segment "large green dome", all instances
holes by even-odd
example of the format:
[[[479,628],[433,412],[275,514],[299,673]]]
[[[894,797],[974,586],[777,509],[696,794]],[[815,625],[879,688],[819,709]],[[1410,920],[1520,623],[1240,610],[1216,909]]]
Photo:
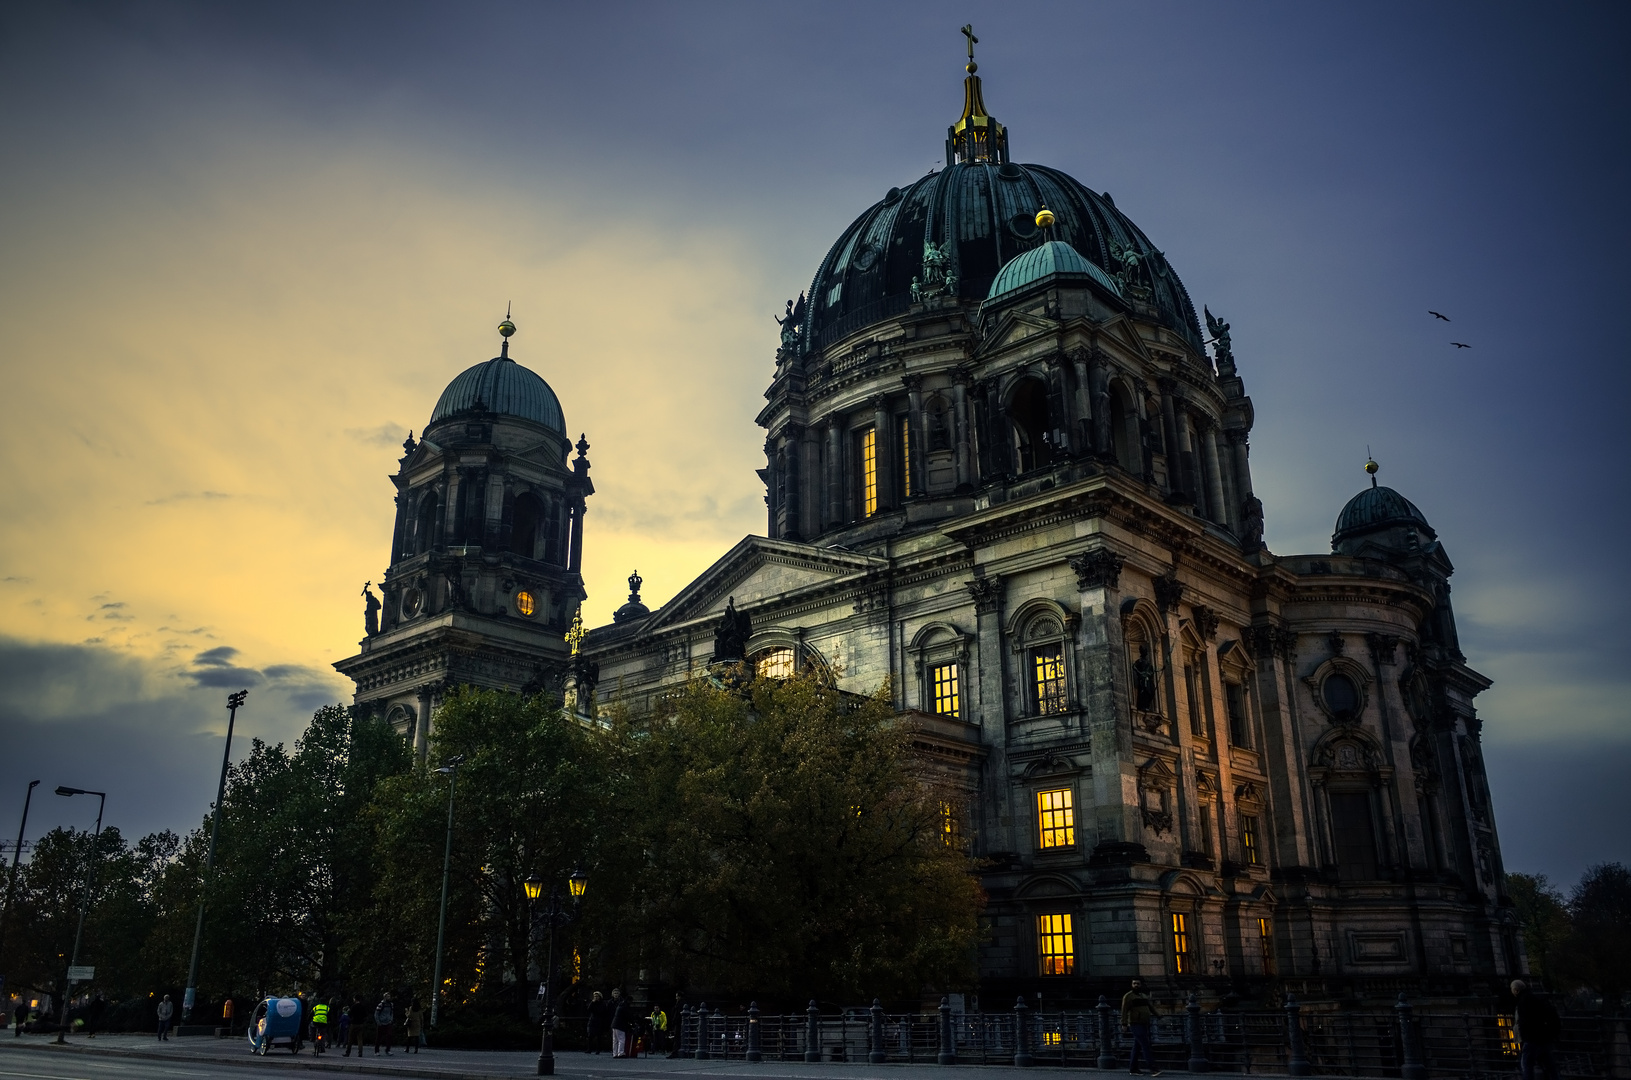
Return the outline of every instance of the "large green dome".
[[[1108,194],[1096,193],[1063,172],[1044,166],[991,161],[958,161],[903,188],[892,189],[850,225],[831,248],[813,279],[801,337],[806,349],[820,349],[865,326],[904,312],[912,302],[912,282],[922,272],[925,240],[943,245],[956,281],[955,295],[977,301],[986,298],[1000,272],[1014,259],[1044,246],[1046,239],[1062,241],[1118,286],[1128,302],[1181,336],[1201,354],[1204,340],[1191,300],[1163,254],[1115,205]],[[1056,218],[1047,238],[1035,223],[1036,213],[1046,207]]]

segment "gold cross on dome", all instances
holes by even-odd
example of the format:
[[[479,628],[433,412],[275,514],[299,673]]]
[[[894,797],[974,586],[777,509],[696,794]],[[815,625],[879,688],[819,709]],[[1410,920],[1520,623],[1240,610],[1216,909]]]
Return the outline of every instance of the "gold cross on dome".
[[[968,39],[968,56],[971,63],[974,58],[974,46],[979,40],[974,34],[972,28],[972,24],[966,24],[961,29],[961,33],[965,35]]]
[[[582,621],[580,607],[575,613],[570,629],[565,636],[565,640],[571,646],[571,654],[575,656],[579,654],[582,641],[586,636]]]

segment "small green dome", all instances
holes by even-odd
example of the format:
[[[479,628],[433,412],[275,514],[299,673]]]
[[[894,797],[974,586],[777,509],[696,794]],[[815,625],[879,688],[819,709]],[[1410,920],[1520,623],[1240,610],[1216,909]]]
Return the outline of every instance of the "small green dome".
[[[432,425],[472,410],[483,411],[527,420],[564,435],[566,431],[563,413],[557,397],[544,379],[506,356],[501,356],[473,366],[454,378],[443,392],[435,407],[431,420]]]
[[[1332,540],[1333,550],[1341,550],[1345,544],[1364,535],[1400,526],[1414,528],[1429,540],[1436,540],[1436,534],[1421,511],[1410,501],[1393,489],[1381,485],[1365,489],[1348,501],[1340,513]]]
[[[994,280],[987,296],[987,304],[1052,277],[1087,279],[1119,298],[1121,294],[1116,284],[1105,272],[1082,256],[1065,241],[1053,240],[1013,257],[1001,270]]]

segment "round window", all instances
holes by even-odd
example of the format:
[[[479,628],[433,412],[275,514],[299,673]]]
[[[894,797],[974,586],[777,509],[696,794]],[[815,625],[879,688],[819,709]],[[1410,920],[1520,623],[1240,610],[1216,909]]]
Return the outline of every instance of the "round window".
[[[1338,720],[1350,719],[1356,714],[1359,704],[1358,688],[1349,676],[1339,673],[1333,673],[1324,680],[1322,690],[1325,705]]]
[[[401,604],[401,611],[404,618],[412,618],[419,614],[423,605],[423,592],[417,588],[409,588],[403,594]]]
[[[515,596],[515,606],[518,613],[526,617],[532,617],[536,611],[536,600],[533,594],[527,590],[519,590]]]

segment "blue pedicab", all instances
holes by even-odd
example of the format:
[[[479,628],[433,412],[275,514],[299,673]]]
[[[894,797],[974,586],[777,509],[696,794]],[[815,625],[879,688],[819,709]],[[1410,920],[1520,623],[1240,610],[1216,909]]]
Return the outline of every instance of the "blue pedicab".
[[[303,1021],[301,1003],[297,998],[266,998],[257,1005],[251,1019],[248,1030],[251,1052],[265,1056],[274,1045],[284,1045],[298,1055],[303,1043],[301,1035]]]

